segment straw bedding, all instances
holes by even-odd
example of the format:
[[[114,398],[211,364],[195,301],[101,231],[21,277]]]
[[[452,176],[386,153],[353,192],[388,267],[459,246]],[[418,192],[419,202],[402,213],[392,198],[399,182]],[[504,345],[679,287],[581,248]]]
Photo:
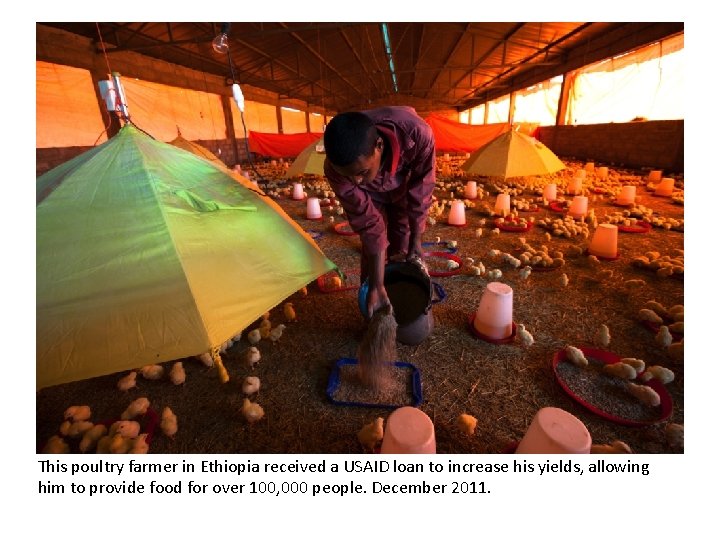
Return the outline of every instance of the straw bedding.
[[[638,453],[671,453],[661,424],[637,428],[612,423],[590,412],[570,398],[556,382],[551,363],[553,354],[567,345],[591,345],[599,325],[608,324],[612,338],[608,350],[622,357],[635,357],[673,369],[676,379],[666,386],[674,405],[669,421],[684,424],[684,367],[655,342],[653,332],[639,322],[637,313],[651,299],[668,306],[684,303],[684,282],[631,265],[632,258],[651,250],[666,254],[683,247],[683,232],[654,227],[648,234],[619,234],[620,259],[603,263],[600,269],[613,269],[613,277],[601,279],[598,271],[584,256],[566,257],[564,268],[551,272],[533,272],[523,281],[518,270],[489,260],[490,248],[512,253],[522,235],[534,246],[547,243],[552,251],[587,245],[579,238],[554,237],[548,241],[539,226],[526,233],[491,234],[491,223],[479,238],[474,231],[481,216],[478,209],[466,209],[467,228],[449,227],[441,218],[425,232],[425,240],[456,240],[461,258],[472,257],[490,268],[502,268],[502,281],[514,289],[514,322],[524,324],[536,340],[530,348],[518,342],[498,346],[474,338],[466,326],[488,281],[465,268],[456,276],[434,279],[444,287],[449,297],[433,307],[435,330],[420,346],[397,345],[397,360],[413,363],[420,370],[424,400],[420,407],[434,422],[438,453],[499,453],[522,437],[538,408],[551,406],[563,408],[585,422],[595,443],[604,444],[620,438]],[[154,453],[347,453],[363,452],[355,433],[382,412],[381,408],[334,406],[324,394],[329,375],[338,358],[356,356],[366,325],[357,307],[357,290],[323,293],[312,283],[305,297],[299,292],[291,296],[300,322],[290,323],[276,345],[265,339],[258,344],[263,359],[252,370],[242,361],[249,344],[244,337],[223,355],[231,381],[221,385],[214,369],[207,370],[197,359],[183,359],[188,378],[183,386],[173,386],[168,379],[153,381],[138,378],[138,388],[122,393],[114,386],[124,372],[44,389],[36,394],[36,443],[38,448],[59,429],[65,408],[78,404],[91,405],[94,422],[115,418],[137,397],[146,396],[156,412],[168,405],[177,414],[179,430],[172,440],[157,432],[149,450]],[[324,232],[317,242],[329,258],[345,271],[359,267],[359,237],[334,234],[331,224],[297,219],[305,230]],[[263,420],[251,426],[243,420],[241,382],[248,374],[260,377],[263,386],[254,398],[266,410]],[[652,197],[638,182],[642,202],[663,216],[683,218],[683,207],[666,198]],[[456,417],[465,412],[479,419],[474,436],[459,433]],[[302,215],[304,202],[283,198],[278,200],[290,215]],[[605,196],[590,204],[599,216],[617,211]],[[270,312],[273,326],[283,322],[282,304]],[[622,288],[622,280],[639,279],[645,284]],[[592,400],[600,390],[589,384],[586,398]],[[570,278],[567,287],[559,283],[562,272]],[[436,196],[449,197],[448,192],[438,185]],[[544,209],[535,215],[539,218],[550,213]],[[556,176],[559,185],[566,177]]]

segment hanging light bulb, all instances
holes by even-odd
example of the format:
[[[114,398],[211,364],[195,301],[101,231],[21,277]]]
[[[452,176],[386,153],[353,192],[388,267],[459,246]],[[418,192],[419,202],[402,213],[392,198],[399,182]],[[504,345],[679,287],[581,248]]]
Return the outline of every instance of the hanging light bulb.
[[[228,35],[230,27],[230,23],[223,23],[221,28],[221,32],[214,38],[212,42],[212,46],[215,51],[220,54],[226,54],[229,49],[228,39]]]

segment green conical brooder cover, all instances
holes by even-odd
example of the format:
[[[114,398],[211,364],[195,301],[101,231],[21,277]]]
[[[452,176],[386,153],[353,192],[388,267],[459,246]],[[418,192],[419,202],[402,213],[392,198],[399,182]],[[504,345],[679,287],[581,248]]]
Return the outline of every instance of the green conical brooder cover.
[[[294,292],[335,267],[301,228],[271,200],[234,180],[232,176],[191,153],[153,139],[127,124],[115,137],[38,178],[36,217],[37,255],[37,336],[36,385],[40,388],[136,368],[149,364],[200,354],[228,340]]]

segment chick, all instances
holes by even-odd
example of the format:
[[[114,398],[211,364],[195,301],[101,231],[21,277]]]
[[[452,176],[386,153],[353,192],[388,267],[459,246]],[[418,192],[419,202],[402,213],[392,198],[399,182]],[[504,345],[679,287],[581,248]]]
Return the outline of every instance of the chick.
[[[148,398],[144,397],[140,397],[131,402],[130,404],[120,416],[121,420],[130,420],[138,416],[146,414],[150,404]]]
[[[569,281],[567,274],[563,273],[560,277],[560,284],[564,287],[566,287],[568,285]]]
[[[601,324],[595,336],[595,342],[599,345],[605,348],[609,346],[611,338],[608,326],[604,324]]]
[[[603,367],[603,371],[608,374],[621,379],[630,380],[637,378],[637,373],[635,369],[630,365],[626,363],[620,362],[615,362],[617,363],[607,364]]]
[[[639,316],[641,320],[645,320],[650,322],[654,324],[663,325],[663,319],[656,313],[652,310],[648,309],[640,309],[639,312]]]
[[[70,453],[70,447],[61,436],[55,435],[48,439],[41,452],[45,454],[61,454]]]
[[[672,344],[673,339],[668,327],[669,326],[661,325],[655,337],[655,341],[660,345],[665,348],[669,347],[670,344]]]
[[[654,301],[650,301],[646,303],[646,308],[653,311],[661,317],[669,317],[668,309],[658,302]]]
[[[105,454],[110,453],[110,444],[113,438],[109,435],[104,435],[97,441],[96,448],[96,454]]]
[[[357,434],[358,439],[365,450],[369,452],[373,452],[378,444],[382,439],[384,435],[384,419],[378,416],[375,420],[363,426]]]
[[[308,293],[307,287],[303,287],[297,292],[299,292],[301,296],[305,297],[309,294]]]
[[[138,435],[138,436],[131,440],[131,445],[128,454],[147,454],[149,450],[149,443],[147,443],[146,438],[149,435],[146,433],[142,433]]]
[[[466,435],[470,436],[474,435],[478,420],[473,416],[465,413],[461,413],[457,418],[456,423],[461,432]]]
[[[283,307],[283,312],[286,319],[286,322],[291,323],[297,321],[296,313],[293,306],[292,302],[286,302]]]
[[[272,325],[271,321],[268,319],[263,319],[260,324],[258,328],[260,335],[262,339],[268,339],[269,337]]]
[[[109,434],[111,436],[119,434],[127,438],[133,438],[137,436],[140,432],[140,426],[139,422],[132,420],[122,420],[114,422],[110,427]]]
[[[127,391],[132,388],[136,387],[137,372],[133,371],[120,379],[117,384],[117,388],[122,391]]]
[[[161,414],[161,418],[160,427],[164,435],[169,437],[173,437],[177,433],[178,429],[178,424],[177,417],[167,405],[163,410]]]
[[[80,437],[94,426],[93,422],[87,421],[81,421],[77,422],[73,422],[67,430],[66,435],[67,437],[74,438]]]
[[[196,358],[202,362],[205,366],[209,368],[214,366],[214,362],[212,356],[209,352],[207,352],[200,355],[196,355]]]
[[[657,392],[648,386],[643,385],[639,385],[632,383],[628,383],[628,391],[645,405],[653,407],[660,405],[660,397]]]
[[[140,372],[143,378],[150,380],[158,380],[162,378],[164,374],[164,367],[161,365],[147,365],[140,368]]]
[[[171,382],[175,385],[179,385],[184,383],[186,379],[186,373],[184,369],[183,365],[181,361],[176,361],[173,365],[170,371],[169,376]]]
[[[256,347],[250,347],[246,352],[245,357],[245,361],[248,366],[254,369],[254,365],[261,359],[261,355],[259,349]]]
[[[684,446],[684,425],[675,423],[668,423],[665,427],[665,433],[666,439],[670,447],[678,449],[682,449]]]
[[[91,414],[91,410],[89,406],[85,405],[80,406],[76,405],[74,406],[68,407],[64,413],[64,419],[68,420],[72,420],[73,422],[90,420]]]
[[[523,345],[527,347],[531,346],[534,342],[534,338],[530,332],[526,330],[524,324],[518,324],[517,327],[517,335]]]
[[[527,280],[530,275],[533,269],[529,266],[524,266],[524,267],[520,269],[519,273],[522,280]]]
[[[667,351],[670,357],[677,362],[684,361],[684,338],[683,340],[671,344],[667,349]]]
[[[109,453],[116,454],[127,454],[132,447],[132,440],[129,438],[123,436],[119,433],[112,436],[109,445]]]
[[[244,398],[243,405],[241,411],[243,415],[248,422],[252,424],[262,419],[264,415],[264,411],[262,407],[257,403],[251,402],[248,398]]]
[[[282,335],[283,331],[286,327],[284,324],[280,324],[274,328],[270,331],[270,340],[274,343],[278,341]]]
[[[259,391],[260,387],[260,378],[253,376],[249,376],[244,379],[242,386],[242,392],[246,395],[251,395]]]
[[[645,369],[645,363],[642,359],[632,358],[621,358],[620,362],[627,364],[633,367],[638,374],[643,372]]]
[[[643,374],[641,378],[642,381],[646,382],[651,379],[655,379],[659,381],[663,384],[666,384],[673,381],[675,376],[673,371],[664,367],[658,365],[654,365],[648,367]]]
[[[340,289],[342,286],[342,279],[338,276],[331,276],[329,284],[329,288],[333,290]]]
[[[247,337],[251,345],[255,345],[260,342],[261,338],[262,338],[261,333],[259,329],[255,329],[248,332]]]
[[[565,348],[566,357],[575,365],[579,367],[585,367],[588,365],[588,361],[584,354],[582,350],[568,344]]]
[[[611,444],[607,445],[597,444],[592,444],[590,452],[592,454],[628,454],[633,453],[630,447],[624,442],[619,440],[614,440]]]
[[[89,430],[85,432],[79,446],[79,450],[84,453],[93,450],[100,439],[107,434],[108,430],[106,426],[102,424],[97,424]]]

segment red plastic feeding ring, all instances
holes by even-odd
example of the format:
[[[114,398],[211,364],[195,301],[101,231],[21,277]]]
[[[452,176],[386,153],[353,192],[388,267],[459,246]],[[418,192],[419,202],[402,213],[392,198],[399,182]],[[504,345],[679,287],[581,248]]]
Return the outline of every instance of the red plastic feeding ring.
[[[644,421],[634,420],[613,415],[598,408],[586,401],[570,389],[559,374],[557,370],[559,363],[565,361],[566,356],[565,349],[561,349],[554,354],[553,361],[553,370],[556,379],[565,392],[577,402],[592,412],[610,421],[623,425],[634,427],[653,425],[663,421],[670,417],[673,407],[672,398],[663,384],[656,379],[651,379],[646,382],[642,382],[639,378],[635,384],[643,384],[650,387],[657,392],[661,400],[660,405],[661,409],[659,418],[651,421]],[[603,350],[585,347],[578,347],[585,355],[593,358],[606,364],[612,364],[620,361],[621,357],[612,353]]]
[[[608,192],[604,189],[598,188],[594,188],[590,191],[594,194],[604,194]]]
[[[349,227],[349,222],[347,221],[336,223],[333,227],[334,232],[340,235],[347,236],[355,236],[358,234],[351,230],[344,229],[345,225]]]
[[[319,202],[319,203],[321,207],[327,207],[332,206],[332,201],[326,201],[328,202],[322,201]]]
[[[551,211],[558,213],[564,213],[566,212],[568,207],[567,204],[563,203],[559,203],[555,201],[553,201],[548,204],[548,209]]]
[[[512,331],[511,335],[506,338],[497,339],[491,338],[479,332],[474,326],[475,312],[470,315],[468,322],[468,328],[471,334],[475,337],[483,340],[490,343],[495,344],[506,344],[511,343],[515,340],[517,330],[515,322],[512,323]]]
[[[459,274],[462,270],[463,262],[461,258],[453,254],[446,252],[440,252],[437,251],[433,252],[423,252],[423,258],[433,257],[443,259],[452,260],[459,264],[459,267],[453,270],[443,271],[436,271],[428,269],[428,274],[432,277],[447,277]]]
[[[604,261],[614,261],[619,259],[620,257],[620,252],[618,249],[618,254],[614,257],[607,257],[603,256],[595,255],[599,260]],[[585,256],[589,256],[590,254],[588,249],[586,248],[584,252],[583,253]]]
[[[446,222],[446,225],[455,227],[462,228],[467,227],[467,220],[466,223],[457,225],[456,224],[452,224],[448,222]]]
[[[517,225],[507,224],[507,220],[502,223],[498,223],[499,218],[494,221],[495,226],[502,231],[507,232],[526,232],[530,230],[533,226],[533,222],[528,222],[526,226],[521,226]],[[511,223],[515,221],[512,219]]]
[[[535,206],[533,210],[533,208],[525,209],[519,209],[515,208],[516,211],[521,212],[532,213],[536,213],[540,211],[540,206],[536,205]]]
[[[324,217],[325,216],[321,216],[317,218],[315,218],[305,217],[304,219],[311,221],[323,221]]]
[[[646,233],[650,231],[652,227],[650,223],[643,221],[638,221],[635,226],[618,225],[618,230],[622,232],[633,233]]]
[[[635,202],[621,203],[616,200],[611,203],[613,206],[622,207],[627,207],[635,205]]]

